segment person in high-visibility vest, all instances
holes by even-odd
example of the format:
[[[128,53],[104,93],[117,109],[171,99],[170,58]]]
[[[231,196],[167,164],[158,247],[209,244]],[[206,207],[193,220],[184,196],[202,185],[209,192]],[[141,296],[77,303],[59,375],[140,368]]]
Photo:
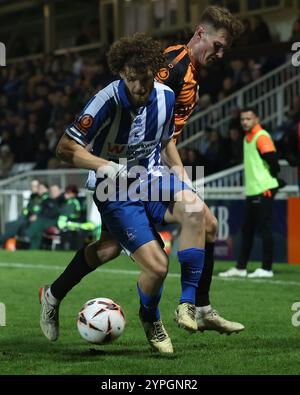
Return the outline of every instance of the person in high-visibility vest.
[[[245,217],[242,229],[242,239],[241,248],[236,267],[232,268],[219,274],[220,277],[230,277],[269,278],[274,276],[272,269],[273,256],[272,219],[272,212],[274,196],[280,187],[284,186],[284,182],[276,177],[280,170],[275,146],[269,133],[260,126],[258,115],[255,109],[251,108],[244,108],[241,112],[241,123],[242,127],[245,132],[244,143],[244,155],[245,189],[246,200],[245,209]],[[252,273],[248,275],[246,269],[253,243],[255,232],[258,227],[260,229],[262,240],[262,268],[258,268]]]
[[[82,207],[80,202],[78,198],[79,191],[77,185],[69,185],[65,188],[64,197],[64,203],[60,209],[59,216],[57,221],[57,225],[60,231],[78,231],[82,230],[91,231],[95,231],[96,225],[90,221],[85,221],[82,217]]]
[[[2,245],[6,248],[6,243],[10,238],[15,239],[15,237],[23,234],[32,221],[34,221],[41,208],[41,197],[38,193],[39,181],[35,179],[30,182],[31,194],[28,203],[22,211],[20,216],[16,220],[7,222],[5,225],[5,232],[2,234],[0,234],[0,249]]]

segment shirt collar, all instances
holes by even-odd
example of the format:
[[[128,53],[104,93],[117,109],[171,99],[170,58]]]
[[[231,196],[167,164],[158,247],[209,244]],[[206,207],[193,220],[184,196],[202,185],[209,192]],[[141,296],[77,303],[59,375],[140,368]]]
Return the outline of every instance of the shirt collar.
[[[246,132],[246,135],[247,141],[251,141],[255,135],[256,134],[263,129],[260,124],[256,124],[251,130]]]
[[[129,100],[126,92],[126,88],[125,84],[123,80],[120,80],[120,82],[118,88],[119,95],[122,103],[124,107],[132,110],[133,108]],[[153,88],[146,103],[143,107],[147,106],[151,104],[155,98],[156,95],[154,85]]]

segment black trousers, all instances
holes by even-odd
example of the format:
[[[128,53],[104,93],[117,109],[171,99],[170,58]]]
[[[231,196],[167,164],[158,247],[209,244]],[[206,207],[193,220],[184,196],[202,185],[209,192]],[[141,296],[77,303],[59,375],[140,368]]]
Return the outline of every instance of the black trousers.
[[[238,258],[237,267],[239,269],[246,269],[253,243],[256,230],[259,230],[262,238],[262,268],[266,270],[271,270],[273,261],[273,248],[272,225],[272,212],[274,197],[277,191],[276,189],[270,191],[270,194],[266,195],[263,194],[246,198],[245,209],[245,216],[242,228],[242,241],[240,253]]]

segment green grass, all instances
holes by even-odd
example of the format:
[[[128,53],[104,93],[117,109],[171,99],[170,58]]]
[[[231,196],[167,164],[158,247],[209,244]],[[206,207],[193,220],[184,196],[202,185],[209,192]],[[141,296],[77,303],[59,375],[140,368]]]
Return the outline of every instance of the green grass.
[[[212,304],[224,317],[241,322],[246,326],[245,331],[237,335],[226,336],[213,332],[198,333],[191,335],[176,327],[173,321],[173,312],[177,304],[180,287],[179,277],[172,275],[167,278],[161,306],[161,314],[176,351],[174,357],[168,358],[154,355],[150,352],[137,315],[138,303],[136,288],[137,275],[131,272],[138,270],[134,263],[124,256],[88,276],[75,288],[69,294],[62,303],[60,313],[61,336],[57,342],[49,343],[40,331],[39,318],[38,290],[41,285],[52,282],[61,272],[74,253],[54,252],[37,252],[19,251],[12,253],[2,251],[0,255],[0,301],[5,303],[7,314],[5,327],[0,327],[0,374],[95,374],[99,375],[114,374],[167,374],[171,375],[188,374],[197,375],[208,374],[299,374],[300,347],[299,342],[300,327],[293,327],[291,323],[292,312],[291,305],[300,300],[300,267],[282,264],[274,265],[275,279],[261,281],[248,279],[224,280],[214,277],[211,293]],[[110,297],[122,306],[125,312],[127,323],[124,333],[115,343],[103,346],[90,345],[80,338],[76,326],[77,313],[85,301],[95,297]],[[230,267],[230,263],[216,262],[215,273]],[[178,263],[173,259],[170,264],[170,273],[178,273]],[[129,272],[111,273],[112,269],[122,269]],[[15,263],[22,263],[25,267],[16,267]],[[256,268],[258,264],[251,264],[249,269]]]

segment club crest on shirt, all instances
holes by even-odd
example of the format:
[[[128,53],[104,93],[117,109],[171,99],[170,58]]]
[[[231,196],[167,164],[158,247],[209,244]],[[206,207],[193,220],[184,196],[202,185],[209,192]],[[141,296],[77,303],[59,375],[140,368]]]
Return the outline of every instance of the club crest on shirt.
[[[133,228],[127,228],[125,232],[126,236],[129,241],[134,241],[136,238],[136,230]]]
[[[77,118],[74,124],[74,125],[81,133],[86,134],[88,133],[88,129],[92,126],[94,120],[92,116],[89,114],[85,114],[82,116]]]
[[[167,68],[163,68],[159,70],[158,74],[158,78],[163,81],[167,79],[169,76],[169,70]]]
[[[87,114],[86,114],[82,116],[80,120],[80,124],[83,129],[86,129],[91,127],[93,123],[93,117],[91,115]]]

